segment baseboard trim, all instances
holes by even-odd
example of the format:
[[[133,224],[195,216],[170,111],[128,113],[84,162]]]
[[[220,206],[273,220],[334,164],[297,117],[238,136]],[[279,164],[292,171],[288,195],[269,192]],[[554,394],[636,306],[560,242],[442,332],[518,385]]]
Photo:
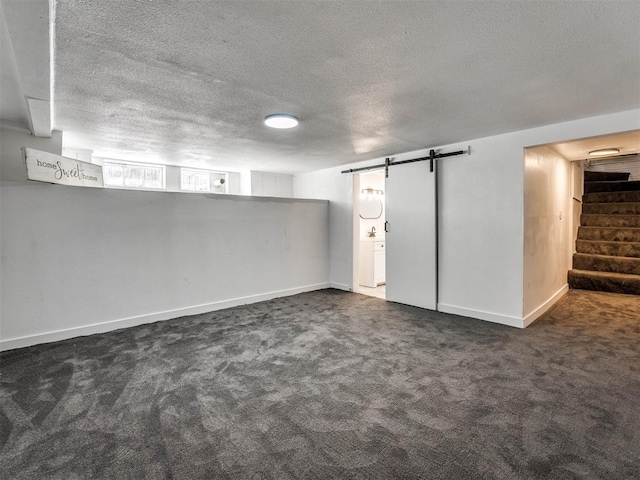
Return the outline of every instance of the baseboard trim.
[[[438,311],[491,322],[513,327],[518,328],[524,328],[523,322],[522,318],[515,317],[479,310],[460,307],[441,303],[437,303],[437,307]]]
[[[531,324],[549,310],[564,294],[568,292],[569,288],[568,284],[566,284],[556,292],[545,302],[533,311],[524,317],[524,325],[525,327]]]
[[[335,282],[331,282],[330,287],[336,289],[347,291],[352,291],[352,290],[348,285]]]
[[[84,326],[4,340],[0,340],[0,351],[4,351],[83,336],[106,332],[185,316],[205,313],[237,306],[259,302],[306,292],[334,287],[330,282],[326,282],[299,287],[225,300],[193,306],[120,319]]]

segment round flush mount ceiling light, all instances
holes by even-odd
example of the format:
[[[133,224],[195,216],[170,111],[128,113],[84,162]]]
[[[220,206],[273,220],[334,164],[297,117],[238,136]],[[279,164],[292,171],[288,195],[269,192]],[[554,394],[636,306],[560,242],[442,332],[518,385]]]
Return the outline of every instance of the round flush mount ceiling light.
[[[621,151],[620,150],[616,148],[605,148],[607,149],[603,149],[591,151],[589,153],[590,156],[603,156],[617,154]]]
[[[264,121],[266,125],[272,128],[283,129],[293,128],[298,125],[299,121],[296,117],[288,114],[274,114],[266,116]]]

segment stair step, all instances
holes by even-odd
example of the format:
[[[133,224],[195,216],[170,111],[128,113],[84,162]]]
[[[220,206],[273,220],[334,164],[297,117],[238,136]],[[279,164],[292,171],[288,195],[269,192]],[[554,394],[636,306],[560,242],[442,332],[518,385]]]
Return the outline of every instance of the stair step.
[[[583,203],[619,203],[623,202],[628,203],[640,203],[640,191],[630,191],[626,192],[612,192],[590,193],[583,195]]]
[[[640,242],[626,242],[604,241],[576,240],[576,249],[578,253],[605,255],[623,257],[631,257],[640,258]]]
[[[640,242],[640,228],[623,228],[601,227],[590,227],[580,226],[578,229],[578,234],[577,238],[581,240],[611,241],[628,242]]]
[[[604,214],[611,215],[611,214],[618,215],[640,215],[640,202],[622,202],[620,203],[585,203],[582,207],[582,213],[590,215]]]
[[[634,258],[599,255],[577,253],[573,257],[573,268],[577,270],[583,270],[618,273],[625,274],[640,275],[640,258]]]
[[[640,191],[640,181],[600,181],[596,182],[587,182],[584,186],[584,193],[609,192],[636,191]]]
[[[570,270],[568,273],[568,280],[570,288],[577,289],[592,290],[635,295],[640,295],[640,275],[634,275],[603,272],[577,270]]]
[[[640,215],[614,215],[582,214],[580,220],[580,225],[585,226],[619,227],[640,228]]]
[[[626,172],[611,172],[589,171],[584,171],[584,182],[611,181],[626,181],[629,179],[630,173]]]

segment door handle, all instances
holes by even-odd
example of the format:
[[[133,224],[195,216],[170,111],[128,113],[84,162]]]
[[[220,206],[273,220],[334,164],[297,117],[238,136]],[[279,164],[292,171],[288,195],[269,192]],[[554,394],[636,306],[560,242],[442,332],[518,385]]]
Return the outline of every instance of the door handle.
[[[389,233],[389,222],[387,221],[385,221],[384,228],[385,232]]]

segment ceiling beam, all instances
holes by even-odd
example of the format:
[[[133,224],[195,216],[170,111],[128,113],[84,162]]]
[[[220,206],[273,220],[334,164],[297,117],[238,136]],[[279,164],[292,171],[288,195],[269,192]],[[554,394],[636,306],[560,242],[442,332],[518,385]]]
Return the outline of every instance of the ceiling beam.
[[[11,41],[11,46],[17,67],[18,83],[26,104],[28,118],[23,119],[35,137],[51,137],[52,125],[52,94],[51,87],[52,57],[53,45],[52,45],[50,4],[49,0],[0,0],[0,11]]]
[[[29,119],[29,128],[32,134],[37,137],[51,137],[52,126],[51,125],[51,102],[47,100],[43,100],[25,97],[27,103]]]

